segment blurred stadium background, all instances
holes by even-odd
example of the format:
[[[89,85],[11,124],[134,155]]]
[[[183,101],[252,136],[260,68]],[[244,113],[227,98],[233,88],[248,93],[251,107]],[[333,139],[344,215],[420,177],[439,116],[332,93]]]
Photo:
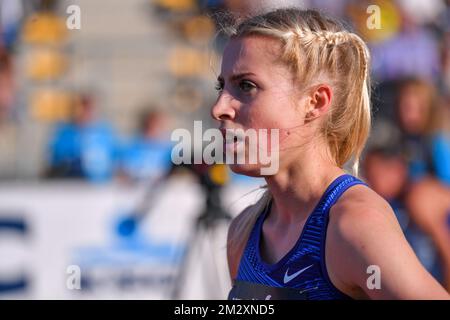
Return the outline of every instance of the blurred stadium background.
[[[202,120],[204,128],[215,126],[208,113],[216,95],[214,87],[220,64],[220,54],[225,42],[219,31],[222,13],[248,14],[262,9],[290,5],[315,8],[342,19],[368,42],[372,53],[374,128],[365,154],[362,176],[392,204],[408,239],[424,265],[445,285],[450,288],[450,72],[450,1],[434,0],[359,1],[355,0],[288,0],[282,1],[186,0],[0,0],[0,299],[167,299],[171,298],[224,299],[230,287],[225,258],[226,218],[215,228],[208,228],[189,255],[187,250],[194,247],[191,236],[203,230],[194,228],[209,196],[220,203],[232,217],[258,198],[263,180],[240,177],[216,167],[172,170],[170,159],[170,132],[175,128],[193,129],[193,120]],[[367,29],[370,4],[380,7],[381,29]],[[66,22],[73,12],[66,9],[73,4],[80,8],[81,29],[68,29]],[[173,171],[171,178],[160,184],[155,181]],[[76,288],[77,266],[80,272],[80,290]],[[130,213],[141,210],[141,216],[130,220]]]

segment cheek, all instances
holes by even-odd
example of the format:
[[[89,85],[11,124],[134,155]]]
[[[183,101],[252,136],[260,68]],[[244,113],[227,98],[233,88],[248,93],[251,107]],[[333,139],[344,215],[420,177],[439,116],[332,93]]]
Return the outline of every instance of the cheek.
[[[269,152],[277,149],[281,151],[294,145],[298,145],[298,141],[302,136],[301,132],[303,131],[302,124],[304,120],[300,111],[295,107],[290,99],[286,95],[274,94],[268,94],[262,95],[250,103],[243,105],[240,110],[239,121],[242,126],[246,129],[257,129],[258,138],[264,139]],[[259,129],[268,129],[261,134]]]
[[[298,126],[301,122],[301,115],[288,101],[269,99],[265,99],[259,103],[256,101],[249,106],[247,114],[248,122],[249,126],[256,128],[265,128],[270,129],[274,128],[284,130]]]
[[[251,109],[248,115],[248,119],[249,119],[248,123],[249,127],[257,129],[267,129],[280,128],[280,124],[279,119],[277,119],[276,113],[269,109],[261,108],[256,107],[256,108]]]
[[[287,142],[287,138],[291,135],[292,127],[297,124],[287,121],[291,119],[285,119],[283,114],[280,114],[280,112],[276,112],[276,110],[271,109],[264,112],[255,112],[250,118],[249,127],[257,130],[258,134],[258,139],[264,139],[267,147],[269,151],[275,148],[278,149],[283,148]],[[267,129],[263,131],[261,129]]]

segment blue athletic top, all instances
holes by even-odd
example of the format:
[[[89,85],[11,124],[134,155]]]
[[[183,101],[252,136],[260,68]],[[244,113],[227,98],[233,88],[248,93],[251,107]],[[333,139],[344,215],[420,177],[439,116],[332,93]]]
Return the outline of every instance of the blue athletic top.
[[[351,298],[338,290],[332,283],[328,275],[325,263],[325,248],[326,232],[329,219],[329,210],[346,190],[352,186],[365,183],[350,175],[345,174],[334,180],[326,190],[313,211],[308,217],[301,234],[295,245],[281,260],[274,264],[269,264],[263,261],[260,255],[260,242],[262,225],[270,209],[271,203],[263,213],[258,218],[251,232],[240,262],[237,276],[234,285],[229,294],[228,299],[244,299],[267,300],[272,299],[289,300],[293,299],[310,300],[350,299]]]

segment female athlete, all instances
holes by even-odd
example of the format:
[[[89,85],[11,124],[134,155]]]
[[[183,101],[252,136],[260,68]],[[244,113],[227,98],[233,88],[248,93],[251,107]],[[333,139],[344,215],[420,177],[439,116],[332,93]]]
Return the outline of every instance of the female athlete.
[[[267,189],[259,201],[246,209],[232,221],[228,235],[227,254],[233,286],[229,299],[446,299],[450,296],[423,267],[406,241],[390,206],[360,180],[344,171],[344,164],[353,163],[353,174],[357,175],[358,160],[369,134],[371,121],[369,71],[369,52],[363,40],[334,21],[313,10],[279,9],[245,20],[232,30],[230,39],[225,48],[218,83],[219,96],[211,111],[213,118],[219,121],[222,130],[279,129],[278,169],[276,173],[265,177]],[[230,164],[234,172],[250,176],[260,176],[261,163]],[[245,141],[226,141],[226,149],[237,150],[237,144],[249,142]]]

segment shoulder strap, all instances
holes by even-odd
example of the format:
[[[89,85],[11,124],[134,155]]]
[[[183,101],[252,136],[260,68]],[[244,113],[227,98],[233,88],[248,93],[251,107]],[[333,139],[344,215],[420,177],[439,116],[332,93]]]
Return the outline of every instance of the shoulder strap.
[[[314,212],[311,214],[314,216],[307,220],[307,223],[304,227],[304,232],[303,241],[320,248],[323,238],[324,238],[328,221],[329,210],[338,200],[346,190],[355,185],[361,184],[366,185],[364,182],[353,176],[347,174],[339,177],[328,187],[318,204]]]

